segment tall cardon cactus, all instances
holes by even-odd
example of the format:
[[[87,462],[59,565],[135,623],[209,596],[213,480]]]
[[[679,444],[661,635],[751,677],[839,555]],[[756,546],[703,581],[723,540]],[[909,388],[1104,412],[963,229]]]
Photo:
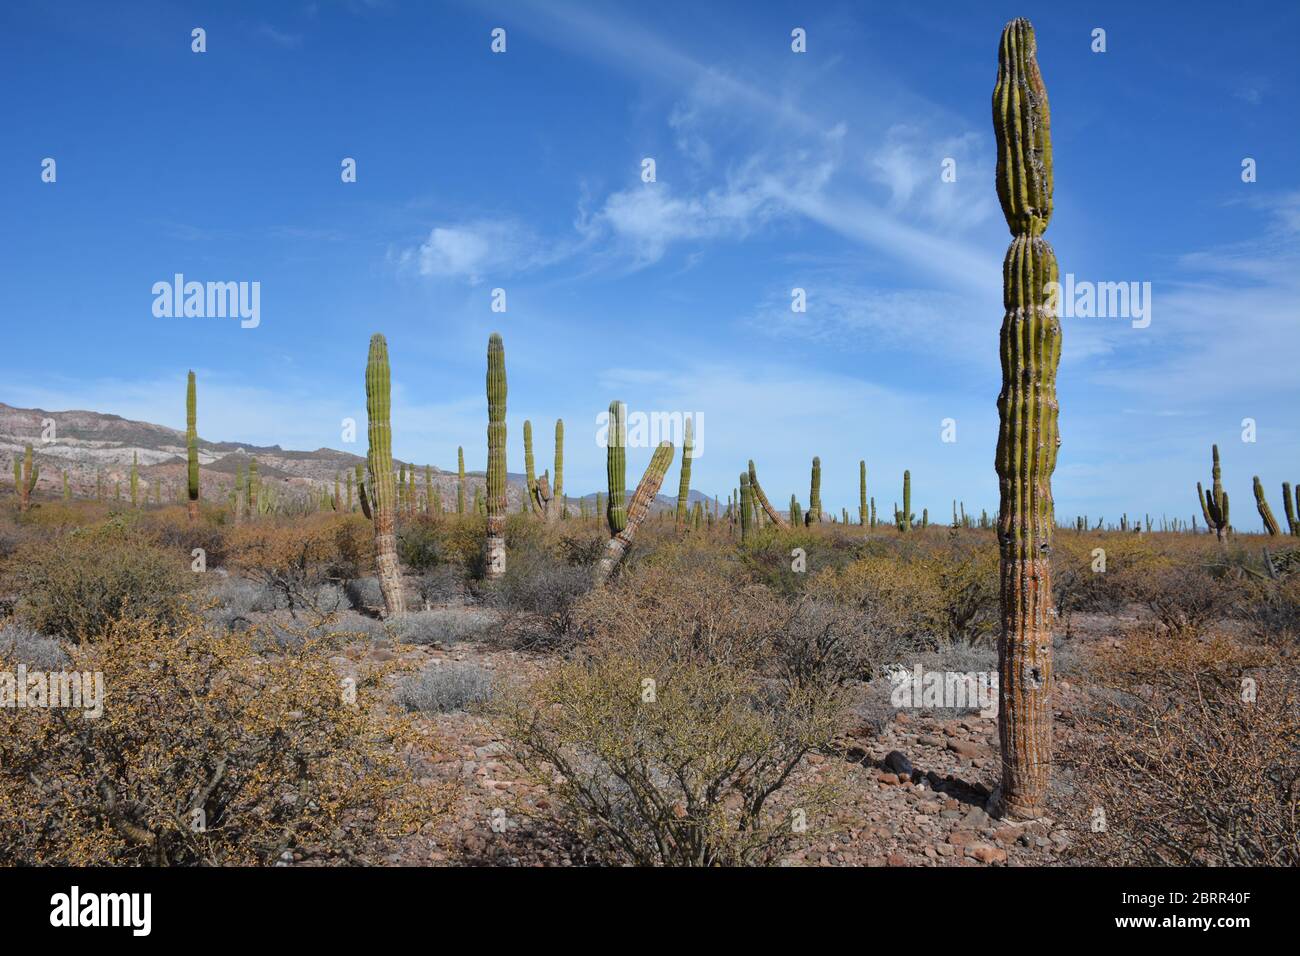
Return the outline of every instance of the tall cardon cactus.
[[[812,464],[809,506],[805,514],[804,520],[807,525],[821,522],[823,518],[820,492],[821,482],[821,463],[819,457],[813,457]]]
[[[608,498],[606,506],[606,515],[610,534],[615,537],[627,527],[626,486],[626,405],[616,400],[610,403],[607,442],[607,476]]]
[[[1268,504],[1263,486],[1258,476],[1253,476],[1253,488],[1258,510],[1267,533],[1271,536],[1278,536],[1281,532],[1280,527]]]
[[[198,505],[200,489],[200,480],[196,423],[196,384],[195,373],[191,370],[188,374],[186,403],[187,479],[187,510],[190,521],[197,520],[199,514]]]
[[[396,493],[392,468],[391,383],[387,344],[383,335],[376,333],[371,337],[365,376],[365,386],[368,421],[368,486],[366,490],[375,532],[376,560],[379,582],[388,617],[405,614],[405,601],[396,550],[395,519]]]
[[[675,520],[678,525],[685,523],[688,515],[688,501],[690,486],[691,466],[694,455],[693,422],[691,417],[687,416],[684,421],[683,452],[680,469],[680,477]]]
[[[865,460],[860,460],[860,493],[859,516],[859,524],[863,526],[867,525],[869,519],[867,487],[867,472]]]
[[[751,459],[748,463],[748,480],[752,498],[773,523],[784,529],[788,528],[789,524],[783,516],[773,507],[758,481],[754,462]]]
[[[505,523],[507,508],[506,479],[506,421],[507,385],[502,336],[495,332],[490,335],[488,346],[486,384],[488,407],[488,463],[486,479],[486,511],[487,521],[485,574],[488,580],[499,579],[506,571]]]
[[[14,463],[15,486],[18,497],[20,513],[30,510],[31,496],[38,482],[40,469],[39,464],[34,462],[32,445],[28,444],[25,449],[21,464],[16,457]]]
[[[1061,346],[1061,328],[1052,291],[1059,277],[1055,253],[1043,236],[1052,212],[1053,172],[1048,98],[1036,58],[1036,38],[1031,24],[1023,18],[1008,22],[1001,35],[998,75],[992,99],[992,115],[997,146],[996,187],[1002,209],[1013,238],[1003,264],[1004,317],[1000,335],[1002,386],[998,401],[1000,427],[996,458],[1001,503],[998,526],[1000,554],[999,725],[1001,745],[1001,810],[1012,817],[1040,817],[1049,782],[1051,761],[1052,626],[1055,614],[1052,599],[1050,557],[1054,516],[1051,483],[1059,444],[1056,378]]]

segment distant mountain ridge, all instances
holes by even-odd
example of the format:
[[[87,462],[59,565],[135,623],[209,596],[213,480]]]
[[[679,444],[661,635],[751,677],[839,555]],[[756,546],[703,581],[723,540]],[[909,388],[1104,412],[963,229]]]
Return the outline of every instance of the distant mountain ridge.
[[[154,482],[162,482],[162,500],[173,501],[186,480],[186,444],[184,431],[116,415],[85,410],[51,411],[38,408],[19,408],[0,402],[0,455],[5,461],[5,478],[12,474],[12,461],[30,444],[41,467],[37,493],[60,494],[65,471],[74,497],[94,497],[98,478],[102,475],[110,498],[116,483],[121,481],[124,495],[134,455],[138,457],[143,496],[152,501]],[[255,456],[260,478],[282,484],[293,493],[318,493],[323,488],[332,491],[336,475],[345,480],[344,473],[366,463],[365,456],[329,448],[301,451],[229,441],[216,442],[199,438],[201,498],[222,501],[233,486],[236,471]],[[441,492],[444,508],[455,508],[457,473],[430,465],[431,482]],[[507,497],[511,511],[520,509],[525,483],[523,473],[507,473]],[[484,471],[467,470],[467,495],[472,502],[475,487],[485,486]],[[658,495],[654,510],[676,506],[676,496]],[[569,495],[571,509],[577,513],[580,497],[594,506],[595,492],[579,496]],[[417,490],[424,492],[424,465],[417,464]],[[692,489],[690,502],[713,500]],[[640,475],[628,474],[629,491]],[[43,439],[53,421],[53,440]],[[394,468],[404,463],[394,459]]]

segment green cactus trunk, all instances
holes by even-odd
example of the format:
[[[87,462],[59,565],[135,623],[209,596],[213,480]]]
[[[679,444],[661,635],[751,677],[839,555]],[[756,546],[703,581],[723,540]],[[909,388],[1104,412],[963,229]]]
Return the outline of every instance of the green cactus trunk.
[[[507,385],[502,336],[494,332],[488,340],[486,385],[488,405],[488,463],[486,479],[486,511],[487,519],[485,575],[488,580],[498,580],[506,571],[505,523],[507,511],[506,446]]]
[[[606,517],[611,536],[616,536],[627,528],[627,511],[625,486],[626,474],[626,405],[616,400],[609,405],[609,423],[607,439],[607,477],[608,495]]]
[[[623,514],[623,527],[610,538],[603,556],[598,563],[595,578],[596,587],[603,585],[623,558],[632,543],[638,528],[649,513],[650,506],[658,492],[674,456],[674,445],[665,440],[656,449],[644,474]],[[620,455],[625,455],[625,434],[622,430],[625,419],[620,409],[619,418],[620,440],[619,449]],[[613,427],[609,447],[613,447]],[[613,465],[609,470],[613,477]],[[610,520],[612,528],[613,519],[611,514]]]
[[[739,486],[741,539],[742,545],[748,542],[752,534],[752,521],[753,506],[751,480],[748,472],[741,472]]]
[[[1287,518],[1289,534],[1293,536],[1300,536],[1300,524],[1297,520],[1297,509],[1295,503],[1293,503],[1291,485],[1287,482],[1283,482],[1282,487],[1282,492],[1285,516]]]
[[[133,460],[129,476],[130,501],[133,509],[139,507],[139,495],[138,452],[133,452]]]
[[[199,514],[198,505],[200,490],[200,480],[196,423],[196,383],[195,374],[191,369],[188,373],[186,401],[187,485],[188,500],[187,509],[188,518],[192,521],[197,520]]]
[[[903,503],[902,510],[899,515],[899,530],[905,533],[910,532],[912,528],[913,514],[911,510],[911,486],[910,471],[905,470],[903,481]]]
[[[1281,531],[1268,503],[1263,486],[1258,476],[1253,476],[1253,488],[1258,510],[1267,533],[1272,537],[1280,535]]]
[[[36,487],[39,477],[40,466],[34,461],[33,448],[29,443],[25,448],[21,469],[17,460],[15,460],[15,476],[16,490],[18,494],[20,512],[25,512],[29,510],[31,502],[31,497]]]
[[[405,600],[396,549],[395,520],[396,495],[392,465],[391,380],[387,344],[383,335],[376,333],[371,337],[365,376],[365,385],[368,421],[368,492],[371,516],[374,525],[377,573],[388,617],[400,616],[405,613]]]
[[[541,510],[538,494],[532,438],[532,426],[530,420],[525,420],[523,427],[523,433],[525,457],[525,474],[526,484],[524,497],[527,501],[527,509],[530,513],[539,514]]]
[[[867,525],[869,517],[868,510],[867,479],[867,472],[865,460],[860,460],[860,490],[859,523],[863,526]]]
[[[810,490],[810,500],[809,507],[805,516],[805,523],[809,525],[823,521],[820,491],[821,479],[821,465],[819,457],[813,457]]]
[[[1003,265],[1005,313],[1000,335],[1002,387],[998,400],[1000,427],[996,461],[1000,492],[999,526],[1001,629],[999,642],[1001,774],[1001,809],[1012,817],[1041,816],[1051,770],[1052,602],[1050,555],[1054,519],[1051,483],[1058,449],[1056,374],[1060,358],[1061,327],[1048,287],[1059,279],[1053,248],[1042,238],[1052,212],[1053,177],[1048,99],[1036,58],[1036,39],[1030,22],[1021,18],[1008,23],[1001,36],[998,76],[992,100],[997,149],[996,183],[999,199],[1013,238]]]
[[[556,511],[559,511],[558,517],[562,518],[567,517],[567,499],[564,493],[563,482],[563,472],[564,460],[563,455],[564,433],[564,424],[562,419],[556,421],[555,431],[554,473],[553,502],[558,502],[558,508],[554,506],[548,509],[547,520],[552,521],[556,519]]]
[[[457,514],[462,516],[465,512],[466,501],[465,486],[466,478],[463,447],[458,446],[458,474],[457,497]]]
[[[693,425],[692,419],[688,416],[684,421],[683,452],[680,470],[680,476],[675,521],[680,525],[687,520],[691,469],[694,454]]]
[[[792,493],[790,501],[789,518],[792,526],[796,526],[802,524],[803,518],[799,503],[796,496]]]

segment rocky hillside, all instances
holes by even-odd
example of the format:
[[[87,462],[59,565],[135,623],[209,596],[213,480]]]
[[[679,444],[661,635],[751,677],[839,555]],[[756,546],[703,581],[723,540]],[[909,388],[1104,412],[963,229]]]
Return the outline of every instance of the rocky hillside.
[[[185,433],[168,427],[86,410],[55,411],[17,408],[0,402],[0,458],[4,464],[4,481],[12,475],[12,463],[30,443],[41,468],[37,496],[60,495],[65,472],[73,497],[94,497],[101,475],[109,498],[114,497],[119,482],[125,497],[133,456],[138,456],[142,496],[152,501],[155,483],[161,483],[163,501],[177,500],[186,479]],[[205,500],[223,500],[233,486],[236,472],[255,456],[262,480],[278,482],[287,495],[317,493],[323,487],[332,490],[336,476],[365,463],[365,456],[329,448],[301,451],[229,441],[215,442],[199,438],[201,494]],[[455,506],[456,472],[431,467],[431,478],[447,507]],[[525,480],[521,473],[508,473],[508,498],[512,512],[520,507]],[[484,486],[484,472],[469,470],[467,496],[472,500],[474,488]],[[675,498],[660,494],[655,508],[675,507]],[[423,494],[424,466],[418,464],[417,487]],[[595,492],[584,494],[589,509],[595,506]],[[664,488],[675,487],[675,468]],[[578,510],[578,496],[570,495],[571,508]],[[692,490],[691,501],[708,499]],[[629,473],[629,487],[639,477]]]

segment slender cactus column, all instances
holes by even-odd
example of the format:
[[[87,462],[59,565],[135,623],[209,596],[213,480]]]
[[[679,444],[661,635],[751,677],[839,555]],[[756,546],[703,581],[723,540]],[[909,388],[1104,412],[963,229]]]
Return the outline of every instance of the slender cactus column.
[[[1034,29],[1026,19],[1009,22],[1001,36],[998,76],[991,104],[997,144],[996,182],[999,199],[1013,237],[1003,268],[1005,314],[1000,336],[1002,387],[998,400],[1000,429],[995,462],[1001,491],[999,520],[1001,631],[999,639],[1001,772],[1001,809],[1011,817],[1040,817],[1049,784],[1051,759],[1052,626],[1055,618],[1051,589],[1050,549],[1054,518],[1051,483],[1058,448],[1056,375],[1060,354],[1061,328],[1049,287],[1059,276],[1054,250],[1042,237],[1052,212],[1052,160],[1048,98],[1037,62]]]
[[[688,515],[688,501],[690,486],[691,467],[694,454],[693,427],[692,419],[688,416],[684,421],[683,454],[680,470],[680,477],[675,520],[678,525],[685,523]]]
[[[197,520],[199,516],[198,504],[200,489],[200,482],[196,422],[196,383],[195,374],[192,370],[188,373],[186,406],[187,416],[187,492],[188,500],[187,509],[189,521]]]
[[[507,388],[503,342],[499,333],[492,333],[489,340],[487,376],[486,380],[489,416],[488,435],[488,464],[486,480],[486,503],[487,523],[486,546],[486,577],[490,580],[499,579],[506,571],[506,552],[504,532],[507,507],[506,484],[506,416]]]
[[[392,468],[391,389],[390,369],[386,341],[383,335],[377,333],[371,337],[365,377],[368,425],[369,508],[374,527],[378,578],[388,617],[405,614],[405,602],[397,556],[394,513],[396,495]]]

